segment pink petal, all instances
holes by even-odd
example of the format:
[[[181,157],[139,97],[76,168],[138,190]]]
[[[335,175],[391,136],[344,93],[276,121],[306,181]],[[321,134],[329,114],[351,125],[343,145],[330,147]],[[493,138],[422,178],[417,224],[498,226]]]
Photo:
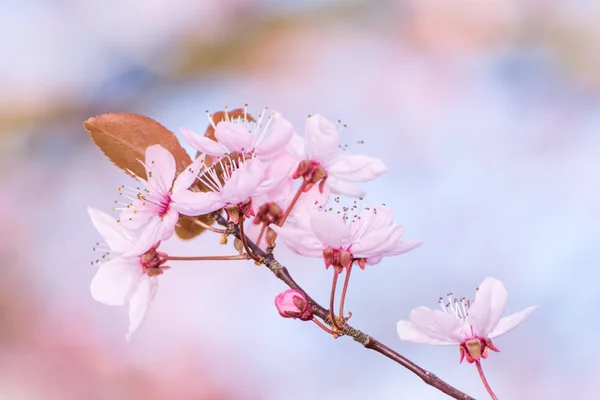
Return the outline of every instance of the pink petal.
[[[410,321],[402,320],[397,323],[397,332],[401,340],[407,341],[419,344],[436,345],[453,345],[456,343],[451,343],[433,338],[427,335],[421,331],[413,325]]]
[[[125,252],[131,246],[134,241],[133,236],[113,218],[110,215],[92,207],[88,207],[88,212],[93,224],[111,250],[121,253]]]
[[[322,243],[312,232],[301,229],[294,228],[280,227],[274,225],[269,226],[274,230],[289,248],[295,253],[309,257],[322,257],[324,248]]]
[[[326,185],[330,188],[332,193],[336,194],[340,194],[353,197],[365,197],[365,191],[361,189],[354,184],[344,180],[339,179],[333,176],[329,176],[326,181]]]
[[[90,288],[93,299],[108,305],[123,305],[127,300],[133,287],[143,274],[142,267],[137,258],[128,258],[118,257],[101,265],[91,282]]]
[[[267,189],[261,193],[257,193],[256,190],[260,185],[265,185],[264,179],[265,175],[265,168],[262,162],[256,158],[248,161],[239,169],[233,172],[230,179],[225,183],[221,192],[221,200],[229,204],[237,204],[255,196],[266,193]]]
[[[123,254],[125,256],[139,256],[145,253],[158,242],[162,239],[164,233],[165,227],[162,220],[158,217],[155,217],[144,227],[139,236]]]
[[[217,124],[215,131],[215,138],[232,152],[235,151],[240,151],[249,152],[253,146],[253,137],[242,124],[226,121],[222,121]]]
[[[147,181],[150,188],[162,195],[167,194],[170,192],[175,176],[176,168],[175,161],[170,152],[160,145],[155,145],[147,147],[145,155],[145,161],[147,176]]]
[[[531,306],[517,313],[504,317],[499,320],[497,324],[492,331],[486,336],[491,339],[502,335],[510,331],[522,323],[533,311],[540,306]]]
[[[174,233],[175,227],[179,219],[179,212],[172,206],[167,212],[167,213],[163,215],[162,220],[162,226],[163,224],[162,231],[163,231],[161,239],[163,240],[168,240]]]
[[[335,158],[340,151],[340,135],[336,127],[329,121],[320,115],[315,115],[307,119],[306,126],[306,151],[309,158],[326,165]]]
[[[205,154],[213,156],[224,156],[227,152],[221,144],[211,139],[204,136],[199,135],[191,131],[184,128],[180,128],[184,140],[197,150]]]
[[[295,159],[300,161],[307,159],[306,148],[306,143],[304,139],[300,136],[296,134],[293,134],[286,148],[287,152]]]
[[[269,132],[264,132],[265,137],[260,139],[255,145],[256,149],[256,156],[263,160],[263,161],[272,159],[279,155],[282,151],[285,151],[285,147],[290,140],[294,132],[293,126],[285,119],[279,113],[275,113],[270,127]]]
[[[180,191],[172,195],[172,201],[173,199],[172,207],[180,213],[184,215],[193,216],[203,215],[220,209],[225,205],[221,200],[219,194],[214,192],[192,192],[188,190]]]
[[[335,159],[327,168],[329,175],[341,180],[356,182],[364,182],[372,180],[378,177],[389,170],[380,159],[362,155],[343,155]]]
[[[449,345],[454,344],[458,344],[463,340],[464,324],[459,318],[452,316],[438,310],[431,310],[426,307],[419,307],[412,310],[410,314],[409,319],[413,326],[431,341],[438,342],[429,344],[444,344]]]
[[[350,245],[351,234],[349,229],[343,219],[341,215],[333,212],[312,212],[311,217],[312,233],[322,242],[325,247],[339,248],[344,245]]]
[[[495,328],[504,312],[507,302],[508,294],[503,284],[498,280],[489,276],[482,282],[477,291],[474,302],[469,309],[468,321],[475,329],[478,334],[482,336],[486,336]]]
[[[172,193],[175,193],[181,190],[186,190],[194,183],[198,176],[198,174],[202,169],[204,165],[204,155],[202,155],[193,162],[183,171],[178,176],[173,184]]]
[[[142,228],[148,224],[154,217],[158,216],[158,207],[153,207],[145,200],[137,199],[133,201],[132,206],[122,210],[119,216],[120,221],[119,224],[124,228],[130,230],[137,230]]]
[[[155,296],[157,291],[157,276],[151,277],[145,275],[139,282],[136,289],[132,294],[129,300],[129,320],[130,318],[129,330],[126,336],[127,341],[131,340],[131,335],[140,327],[144,320],[151,303]]]

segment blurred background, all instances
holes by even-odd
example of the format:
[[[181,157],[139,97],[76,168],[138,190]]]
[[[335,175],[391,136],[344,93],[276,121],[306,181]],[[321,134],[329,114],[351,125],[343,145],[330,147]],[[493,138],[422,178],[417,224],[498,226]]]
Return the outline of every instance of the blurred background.
[[[131,112],[150,116],[177,133],[181,125],[203,133],[207,120],[204,112],[248,104],[255,114],[266,105],[283,113],[302,133],[305,116],[320,113],[349,125],[342,136],[348,144],[366,140],[359,152],[383,158],[391,172],[369,185],[365,203],[391,205],[408,238],[426,243],[418,250],[353,274],[346,307],[355,314],[350,322],[476,398],[488,398],[472,364],[458,364],[458,348],[420,346],[398,340],[394,325],[418,305],[436,306],[437,298],[449,292],[472,297],[476,286],[488,275],[501,279],[509,291],[508,313],[536,303],[542,306],[518,329],[494,342],[500,350],[483,363],[490,383],[500,399],[597,399],[600,388],[599,312],[600,210],[600,3],[596,1],[520,0],[295,1],[275,0],[110,0],[99,2],[68,0],[8,0],[0,3],[0,267],[0,400],[104,399],[444,399],[442,395],[399,366],[345,338],[333,340],[311,324],[280,318],[272,304],[275,295],[286,288],[266,270],[245,262],[178,264],[160,278],[160,289],[144,326],[126,343],[127,309],[99,304],[90,297],[89,283],[95,272],[93,246],[100,238],[87,218],[86,205],[108,210],[117,196],[116,186],[132,182],[94,147],[81,122],[104,112]],[[316,298],[326,303],[331,276],[319,260],[300,259],[279,247],[279,255],[299,282]],[[172,255],[230,254],[216,236],[206,235],[189,242],[170,240],[164,249]]]

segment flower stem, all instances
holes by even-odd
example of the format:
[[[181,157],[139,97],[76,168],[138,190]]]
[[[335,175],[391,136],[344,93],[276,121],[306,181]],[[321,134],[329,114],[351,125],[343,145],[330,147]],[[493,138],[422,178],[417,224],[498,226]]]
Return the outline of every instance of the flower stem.
[[[338,337],[340,335],[334,331],[330,329],[325,325],[317,319],[314,316],[312,320],[315,324],[316,324],[322,329],[326,332],[334,336],[334,337]]]
[[[217,233],[224,234],[228,234],[227,230],[215,228],[193,217],[188,216],[184,216],[187,217],[185,218],[196,224],[210,231]]]
[[[261,230],[258,237],[256,241],[256,245],[259,246],[268,225],[267,223],[263,223],[261,229]]]
[[[238,254],[240,255],[222,256],[199,256],[195,257],[193,256],[189,257],[185,256],[170,256],[166,257],[166,261],[211,261],[234,260],[248,260],[250,257],[246,254]]]
[[[486,389],[490,395],[493,400],[498,400],[498,399],[492,390],[485,376],[479,360],[476,360],[475,363],[481,379]]]
[[[244,232],[244,225],[245,219],[243,215],[243,213],[240,217],[239,224],[238,223],[240,233],[240,237],[244,248],[247,254],[256,262],[260,264],[263,262],[263,258],[256,255],[251,250],[248,245],[246,236]]]
[[[340,327],[337,323],[334,311],[335,295],[336,288],[337,284],[337,281],[339,273],[335,267],[334,268],[334,273],[331,290],[330,299],[329,316],[334,330],[342,331],[342,327]]]
[[[299,198],[307,184],[307,182],[304,178],[294,197],[290,203],[283,216],[280,221],[279,220],[278,226],[283,226],[284,223],[288,217]]]
[[[344,318],[344,307],[347,289],[349,281],[352,268],[352,263],[347,269],[343,288],[340,302],[340,306],[339,317],[345,320],[349,319],[351,317],[352,313],[350,311],[348,318]]]

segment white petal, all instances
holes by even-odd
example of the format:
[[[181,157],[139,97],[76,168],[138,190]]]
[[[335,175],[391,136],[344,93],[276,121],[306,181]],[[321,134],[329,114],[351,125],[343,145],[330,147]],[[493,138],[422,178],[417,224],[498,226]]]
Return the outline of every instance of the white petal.
[[[241,151],[248,152],[252,149],[253,137],[243,125],[226,121],[222,121],[217,124],[215,131],[215,137],[217,140],[231,151]]]
[[[307,119],[306,126],[306,143],[307,155],[312,159],[326,165],[335,158],[340,151],[340,134],[336,127],[329,121],[320,115],[315,115]]]
[[[256,156],[263,160],[270,160],[277,156],[283,151],[285,151],[285,147],[290,140],[294,132],[294,129],[290,122],[283,118],[280,113],[275,113],[270,127],[269,132],[264,132],[265,137],[260,139],[260,141],[255,145],[256,149]]]
[[[142,267],[137,258],[128,258],[118,257],[107,262],[101,265],[91,282],[90,288],[93,299],[108,305],[124,305],[130,294],[132,288],[143,274]]]
[[[201,170],[204,165],[204,155],[202,155],[193,162],[183,171],[178,176],[173,184],[172,193],[175,193],[181,190],[186,190],[194,183],[197,178],[198,174]]]
[[[326,185],[330,188],[332,193],[336,194],[340,194],[353,197],[365,197],[365,191],[354,184],[344,180],[342,180],[332,176],[329,176],[326,180]]]
[[[174,158],[170,152],[160,145],[154,145],[147,147],[145,155],[145,161],[148,185],[154,190],[163,195],[168,194],[170,191],[175,177],[176,167]]]
[[[180,191],[172,195],[173,202],[172,207],[180,213],[184,215],[192,216],[203,215],[217,210],[223,207],[224,203],[221,202],[219,194],[214,192],[192,192],[188,190]]]
[[[533,311],[540,306],[531,306],[521,311],[516,313],[509,316],[504,317],[500,319],[495,327],[487,336],[487,337],[491,339],[502,335],[510,331],[522,323]]]
[[[446,341],[442,341],[431,337],[425,334],[418,329],[410,321],[402,320],[397,323],[397,332],[401,340],[407,341],[420,344],[435,345],[453,345],[456,343],[450,343]]]
[[[413,326],[432,341],[438,342],[437,344],[459,344],[464,338],[464,323],[458,318],[438,310],[432,310],[426,307],[419,307],[412,310],[410,314],[409,319]]]
[[[374,179],[388,171],[388,169],[380,159],[363,155],[344,155],[335,159],[327,168],[329,175],[339,179],[355,182],[366,182]]]
[[[503,284],[498,280],[488,276],[480,285],[476,293],[474,302],[469,309],[468,321],[475,329],[478,334],[482,336],[486,336],[495,328],[504,312],[507,302],[508,294]]]
[[[139,282],[136,289],[132,294],[129,300],[129,320],[130,318],[129,330],[126,336],[126,340],[129,341],[133,333],[140,327],[144,320],[150,305],[156,294],[157,290],[157,277],[148,277],[146,274]]]
[[[227,152],[221,144],[209,138],[202,136],[184,128],[180,128],[184,140],[197,150],[205,154],[213,156],[224,156]]]
[[[322,243],[312,232],[301,229],[294,228],[280,227],[273,225],[269,225],[279,236],[290,249],[296,253],[302,255],[309,257],[322,257],[324,248]]]
[[[108,214],[92,207],[88,207],[88,212],[93,224],[111,250],[121,253],[125,252],[131,246],[134,241],[133,236],[113,218]]]
[[[306,142],[302,137],[297,134],[293,134],[286,148],[290,155],[297,160],[304,160],[307,158],[306,151],[305,146],[306,148]]]
[[[125,256],[139,256],[145,253],[158,242],[162,239],[165,228],[163,221],[158,217],[154,217],[141,232],[140,235],[124,253]]]
[[[315,212],[311,214],[311,219],[312,231],[317,238],[322,242],[325,247],[339,248],[344,245],[350,245],[351,234],[349,229],[343,219],[341,215],[333,212]]]
[[[168,240],[174,233],[175,227],[179,219],[179,212],[172,206],[167,212],[167,213],[163,215],[162,220],[162,232],[161,240]]]

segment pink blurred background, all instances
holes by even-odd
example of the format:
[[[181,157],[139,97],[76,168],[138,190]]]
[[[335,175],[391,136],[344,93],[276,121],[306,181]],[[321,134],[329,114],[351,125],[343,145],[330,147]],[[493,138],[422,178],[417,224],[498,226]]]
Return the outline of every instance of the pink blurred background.
[[[492,355],[483,366],[500,399],[597,399],[600,393],[598,336],[600,204],[600,35],[598,2],[545,0],[284,1],[280,0],[176,0],[83,2],[71,0],[8,1],[0,4],[0,220],[0,400],[45,399],[441,399],[445,397],[397,365],[343,338],[334,341],[312,325],[280,318],[273,306],[273,297],[285,288],[265,270],[244,262],[180,264],[161,277],[159,292],[145,324],[127,344],[127,310],[98,304],[89,295],[94,243],[100,239],[85,214],[87,205],[108,210],[127,177],[108,162],[90,141],[81,121],[104,112],[134,112],[152,117],[177,133],[181,125],[201,132],[206,124],[205,112],[249,103],[251,112],[267,106],[283,113],[302,132],[305,115],[319,113],[349,125],[342,135],[348,144],[365,139],[361,152],[383,158],[391,172],[368,186],[367,203],[392,205],[408,239],[425,241],[421,249],[353,274],[347,306],[353,313],[352,323],[478,399],[487,396],[472,365],[458,365],[458,349],[420,346],[398,340],[394,324],[418,305],[435,306],[438,297],[450,291],[470,297],[486,275],[500,278],[509,289],[509,313],[535,303],[542,306],[520,328],[494,342],[502,352]],[[319,300],[326,301],[331,277],[319,260],[301,259],[278,247],[280,257],[300,283]],[[230,254],[215,236],[206,235],[191,242],[169,241],[165,249],[173,255]]]

